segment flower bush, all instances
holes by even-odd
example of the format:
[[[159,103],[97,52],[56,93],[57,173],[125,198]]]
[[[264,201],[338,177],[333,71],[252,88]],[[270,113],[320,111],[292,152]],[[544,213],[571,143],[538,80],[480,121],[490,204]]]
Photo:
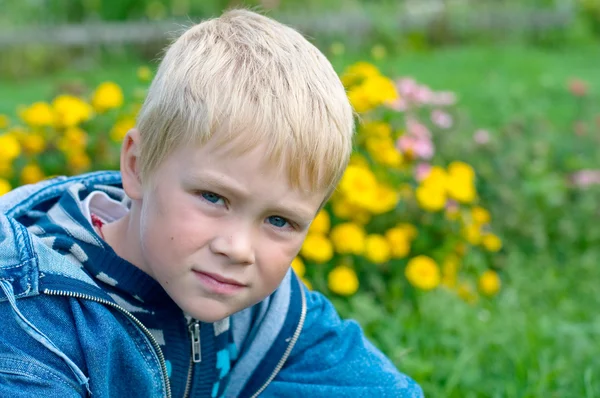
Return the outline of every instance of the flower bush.
[[[305,242],[292,266],[309,287],[343,299],[361,291],[373,295],[392,311],[403,297],[416,305],[421,293],[443,288],[472,303],[479,295],[494,296],[502,285],[494,263],[494,253],[501,249],[503,241],[491,231],[491,213],[481,205],[477,191],[477,173],[470,165],[459,160],[448,160],[436,151],[436,138],[450,134],[454,124],[453,107],[456,101],[452,93],[434,91],[409,78],[393,80],[383,75],[374,65],[362,62],[350,66],[341,77],[357,114],[358,125],[354,153],[335,193],[313,221]],[[106,81],[86,96],[64,93],[47,102],[40,101],[18,110],[19,120],[13,121],[0,114],[0,195],[19,185],[33,183],[53,175],[80,173],[93,170],[118,168],[119,144],[127,131],[135,125],[135,117],[145,93],[139,89],[132,98],[127,98],[118,84]],[[151,79],[151,72],[146,66],[138,70],[141,88]]]
[[[459,160],[447,160],[435,151],[436,137],[450,134],[454,124],[455,95],[449,92],[436,92],[407,77],[394,81],[383,75],[374,65],[361,62],[347,68],[341,77],[358,117],[359,122],[354,153],[335,193],[313,222],[304,245],[294,266],[310,287],[339,296],[351,296],[360,290],[372,294],[390,310],[394,310],[401,299],[418,304],[418,297],[424,292],[442,288],[472,303],[481,295],[492,296],[498,293],[501,285],[494,254],[502,248],[502,241],[491,229],[492,215],[481,205],[477,190],[477,173],[470,165]]]

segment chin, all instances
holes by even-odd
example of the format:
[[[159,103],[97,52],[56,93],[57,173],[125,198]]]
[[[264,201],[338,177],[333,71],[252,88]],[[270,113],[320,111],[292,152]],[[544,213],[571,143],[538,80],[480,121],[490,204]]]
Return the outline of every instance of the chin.
[[[203,322],[209,323],[213,323],[221,320],[228,317],[235,312],[237,312],[237,310],[229,308],[222,308],[224,307],[222,303],[219,303],[212,300],[208,300],[208,302],[205,301],[199,305],[198,303],[194,303],[195,305],[190,306],[186,309],[183,305],[182,308],[186,313],[194,318]]]

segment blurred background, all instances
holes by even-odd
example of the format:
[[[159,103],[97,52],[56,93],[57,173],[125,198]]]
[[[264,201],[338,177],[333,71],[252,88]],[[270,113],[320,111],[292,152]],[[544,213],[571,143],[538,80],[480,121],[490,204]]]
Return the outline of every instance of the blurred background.
[[[358,319],[370,338],[404,371],[417,380],[430,397],[600,397],[600,316],[600,116],[600,0],[120,0],[0,0],[0,192],[55,175],[117,168],[119,143],[134,121],[164,47],[186,26],[238,6],[252,7],[300,30],[328,56],[347,88],[349,98],[361,116],[355,153],[338,191],[314,223],[294,267],[309,286],[329,296],[343,316]]]

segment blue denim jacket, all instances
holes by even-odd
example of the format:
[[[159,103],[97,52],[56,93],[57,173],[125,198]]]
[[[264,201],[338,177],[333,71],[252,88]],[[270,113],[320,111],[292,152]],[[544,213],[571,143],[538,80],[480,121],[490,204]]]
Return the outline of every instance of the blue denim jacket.
[[[16,189],[0,198],[0,397],[58,396],[62,398],[87,396],[100,397],[171,397],[165,362],[159,346],[148,330],[130,313],[120,306],[75,264],[50,248],[27,230],[28,218],[36,213],[43,212],[74,182],[120,186],[120,174],[115,172],[97,172],[74,177],[61,177]],[[422,397],[422,391],[411,379],[397,371],[393,364],[367,340],[356,322],[341,320],[329,301],[320,294],[308,291],[290,269],[277,291],[258,304],[231,316],[231,327],[239,356],[231,371],[225,397],[271,397],[307,395],[313,397]],[[191,397],[198,396],[192,387]]]

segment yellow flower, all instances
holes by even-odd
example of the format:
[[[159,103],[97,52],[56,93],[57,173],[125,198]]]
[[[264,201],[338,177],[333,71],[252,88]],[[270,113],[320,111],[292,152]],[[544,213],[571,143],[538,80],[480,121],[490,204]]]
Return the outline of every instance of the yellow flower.
[[[372,121],[364,123],[360,126],[360,130],[365,136],[375,138],[390,138],[391,140],[392,130],[390,124],[384,122],[376,121]]]
[[[416,190],[416,198],[418,203],[420,207],[427,211],[434,212],[441,210],[445,207],[446,201],[446,195],[444,189],[440,187],[433,185],[427,185],[425,184],[420,186]]]
[[[459,266],[459,261],[458,257],[454,255],[449,255],[444,261],[442,265],[442,279],[441,284],[449,288],[452,288],[456,286],[457,278],[457,274]]]
[[[120,87],[116,83],[112,82],[104,82],[98,86],[92,97],[92,105],[98,112],[102,113],[114,108],[118,108],[122,106],[124,101],[123,93]]]
[[[309,228],[309,233],[318,233],[325,234],[329,232],[330,226],[330,218],[328,212],[322,208],[318,213],[312,222]]]
[[[49,103],[43,102],[37,102],[21,111],[20,114],[21,119],[27,124],[32,127],[39,127],[50,126],[54,123],[55,117],[54,112],[52,108]]]
[[[305,240],[300,252],[303,257],[308,260],[313,261],[317,263],[324,263],[330,260],[333,256],[333,247],[330,241],[324,235],[320,234],[308,234]]]
[[[52,104],[56,115],[55,124],[59,127],[73,127],[91,119],[93,111],[92,107],[81,99],[71,95],[60,95],[54,99]]]
[[[328,276],[328,286],[331,291],[339,295],[348,296],[353,295],[358,290],[359,282],[357,275],[353,269],[345,265],[341,265],[333,269]]]
[[[295,257],[291,264],[291,266],[297,275],[302,278],[305,274],[306,269],[304,264],[301,258],[297,257]]]
[[[84,150],[73,150],[75,151],[70,151],[66,154],[68,166],[71,171],[76,174],[89,170],[91,165],[91,159]]]
[[[366,258],[373,263],[378,264],[384,263],[390,260],[391,256],[391,249],[389,244],[385,237],[377,234],[371,234],[366,237],[365,244],[365,258]]]
[[[395,227],[405,232],[408,237],[408,239],[412,240],[416,238],[418,234],[418,230],[417,229],[414,225],[407,223],[402,223],[398,224],[397,227]]]
[[[448,179],[447,183],[448,195],[452,198],[462,203],[470,203],[474,201],[476,197],[476,191],[474,183],[475,174],[471,166],[462,162],[452,162],[448,168]]]
[[[21,175],[20,179],[23,184],[32,184],[40,181],[46,177],[40,167],[37,164],[31,163],[23,167],[21,171]]]
[[[421,184],[434,187],[443,191],[446,187],[448,182],[448,175],[444,169],[438,166],[434,166],[433,165]]]
[[[411,239],[404,229],[396,227],[389,229],[385,232],[385,236],[390,246],[391,251],[391,255],[395,258],[401,258],[405,257],[409,254],[410,250]]]
[[[349,203],[357,205],[361,207],[365,207],[370,205],[374,202],[378,187],[377,181],[372,171],[366,168],[352,165],[347,167],[346,171],[342,177],[339,185],[340,191],[345,197]]]
[[[111,139],[115,142],[120,142],[124,139],[126,135],[129,130],[135,127],[135,118],[126,118],[122,119],[115,123],[109,134]]]
[[[481,244],[485,247],[485,249],[491,252],[498,252],[502,247],[502,242],[499,237],[494,234],[490,233],[486,233],[488,234],[483,235]]]
[[[21,151],[21,147],[18,141],[14,135],[10,134],[4,134],[0,136],[0,161],[5,162],[11,162],[20,155]]]
[[[149,67],[145,66],[142,66],[138,68],[137,72],[137,76],[139,80],[143,82],[147,82],[151,80],[152,76],[152,72]]]
[[[463,162],[457,161],[453,161],[448,167],[448,174],[458,176],[462,178],[473,180],[475,177],[475,173],[473,169],[469,164]]]
[[[57,146],[61,151],[65,153],[78,152],[82,152],[85,148],[87,144],[88,135],[85,131],[78,127],[71,127],[66,130],[63,135],[58,141]]]
[[[391,138],[368,137],[366,141],[365,145],[368,152],[375,161],[382,165],[392,167],[399,167],[401,164],[403,159],[402,155],[395,147]]]
[[[500,289],[501,285],[501,281],[498,275],[495,271],[491,270],[487,270],[480,276],[479,281],[479,288],[481,292],[488,296],[492,296],[498,293]]]
[[[348,97],[355,110],[360,113],[366,112],[380,105],[398,98],[398,94],[392,80],[377,73],[369,73],[361,75],[357,74],[353,75],[348,75],[342,78],[347,87],[352,86],[348,91]],[[358,82],[361,84],[354,84]]]
[[[490,213],[485,209],[479,206],[476,206],[472,208],[471,213],[472,218],[474,222],[481,225],[489,223],[491,219]]]
[[[409,261],[405,270],[405,275],[408,281],[414,286],[423,290],[430,290],[436,288],[440,283],[440,271],[438,266],[434,260],[429,257],[422,255],[413,258]]]
[[[11,186],[9,182],[5,179],[0,178],[0,196],[5,194],[9,192],[11,190]]]
[[[476,224],[470,224],[465,227],[464,231],[464,235],[467,241],[468,242],[472,245],[477,245],[481,243],[482,236],[480,226]]]
[[[6,160],[4,160],[0,159],[0,178],[12,178],[14,169],[13,171],[12,163]]]
[[[371,101],[366,90],[364,86],[360,85],[354,87],[348,91],[348,98],[351,104],[355,111],[359,113],[363,113],[368,111],[373,108]]]
[[[380,75],[380,71],[372,64],[365,62],[357,62],[347,68],[344,72],[341,77],[344,86],[348,87],[357,83],[358,83],[367,78]]]
[[[6,129],[10,124],[10,120],[7,115],[1,114],[0,115],[0,129]]]
[[[349,203],[349,201],[340,195],[339,195],[331,201],[332,205],[332,211],[335,216],[339,218],[346,219],[350,219],[360,224],[367,224],[370,220],[370,216],[368,212],[364,209],[360,208],[353,204]]]
[[[382,185],[378,185],[374,195],[373,200],[365,204],[365,208],[374,214],[382,214],[390,211],[396,208],[396,206],[399,200],[399,196],[398,193],[388,186]]]
[[[21,138],[21,142],[24,152],[30,155],[35,155],[41,153],[45,148],[46,142],[44,138],[41,134],[37,133],[30,133],[24,134]]]
[[[416,199],[421,208],[431,212],[441,211],[445,207],[447,198],[446,195],[446,188],[448,180],[447,173],[440,166],[434,166],[423,180],[420,186],[416,190]]]
[[[366,234],[362,227],[355,223],[348,222],[337,225],[333,228],[330,234],[330,236],[336,251],[341,254],[354,254],[358,255],[362,254],[364,250]]]

